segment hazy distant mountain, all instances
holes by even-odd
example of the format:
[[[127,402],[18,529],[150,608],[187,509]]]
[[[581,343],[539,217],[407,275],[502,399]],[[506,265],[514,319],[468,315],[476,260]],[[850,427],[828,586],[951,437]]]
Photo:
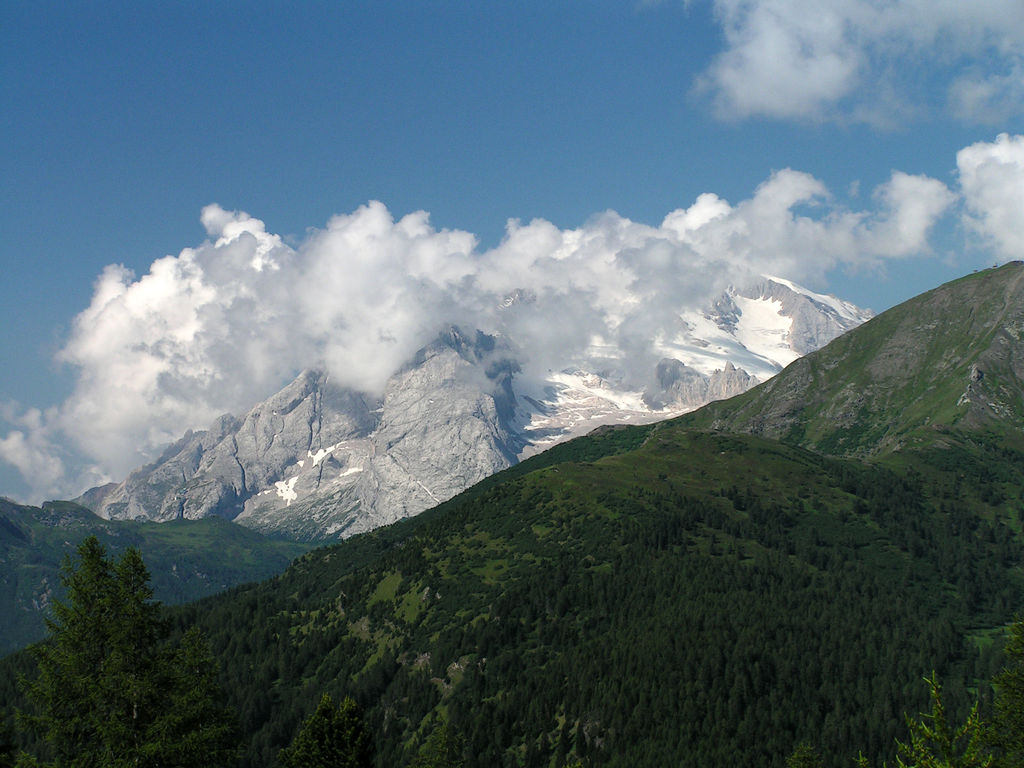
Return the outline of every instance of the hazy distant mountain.
[[[705,311],[682,313],[678,334],[658,341],[662,357],[648,373],[618,369],[616,351],[596,344],[586,357],[536,383],[521,378],[515,342],[450,327],[389,380],[383,394],[376,399],[335,385],[323,370],[312,368],[240,419],[227,414],[205,431],[187,433],[153,463],[133,472],[124,482],[90,490],[77,500],[105,518],[164,520],[220,515],[259,530],[305,539],[351,535],[416,514],[526,456],[607,423],[639,423],[685,412],[716,399],[735,395],[768,378],[789,363],[870,317],[870,313],[832,297],[815,294],[778,278],[766,278],[741,290],[731,289]]]

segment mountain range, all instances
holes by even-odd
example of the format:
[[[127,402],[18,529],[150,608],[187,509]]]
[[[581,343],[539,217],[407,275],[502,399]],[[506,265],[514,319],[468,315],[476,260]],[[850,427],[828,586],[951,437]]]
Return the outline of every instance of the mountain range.
[[[553,374],[540,386],[529,386],[520,375],[511,342],[449,328],[392,377],[381,397],[373,397],[336,386],[323,369],[310,369],[241,418],[225,415],[205,431],[188,432],[151,464],[132,473],[124,482],[90,490],[74,502],[49,502],[40,508],[0,500],[0,582],[7,584],[6,623],[0,634],[0,653],[43,637],[50,601],[61,594],[59,574],[62,561],[85,535],[94,534],[115,551],[137,545],[154,566],[154,587],[158,598],[172,605],[276,573],[313,541],[352,535],[418,513],[536,452],[605,423],[645,422],[741,391],[869,314],[836,299],[807,291],[783,280],[765,280],[728,292],[702,313],[690,313],[663,359],[629,385],[606,347],[596,350],[592,360]],[[170,527],[146,525],[153,520],[176,523]],[[222,552],[233,552],[230,562],[222,561]]]
[[[222,665],[222,683],[243,727],[245,767],[270,766],[324,693],[355,698],[373,735],[377,766],[408,765],[441,723],[459,736],[466,768],[500,765],[529,766],[759,766],[781,768],[799,743],[814,745],[827,768],[848,765],[861,751],[874,765],[893,758],[895,738],[907,739],[904,715],[922,712],[928,701],[922,676],[938,673],[950,721],[960,723],[976,697],[986,711],[1006,626],[1024,606],[1024,432],[1022,428],[1024,264],[1014,263],[942,286],[864,323],[747,392],[671,419],[643,425],[610,424],[506,468],[421,514],[309,552],[279,576],[177,609],[179,626],[201,625]],[[0,695],[17,704],[10,682],[19,657],[0,667]]]
[[[305,555],[278,579],[188,608],[182,621],[200,623],[213,638],[248,734],[246,766],[268,766],[322,692],[356,697],[374,731],[379,765],[406,765],[431,730],[444,720],[465,739],[465,765],[561,766],[575,761],[604,766],[780,766],[801,741],[815,745],[829,768],[847,765],[862,751],[874,764],[892,760],[895,738],[906,739],[904,715],[924,711],[927,691],[920,679],[934,670],[941,676],[948,715],[961,723],[975,695],[988,702],[1005,627],[1024,606],[1024,542],[1020,533],[1024,486],[1024,432],[1022,428],[1024,264],[1015,263],[950,283],[872,319],[746,393],[655,425],[611,425],[527,459],[420,515]]]
[[[75,500],[105,518],[166,521],[219,515],[261,532],[308,540],[345,537],[405,518],[437,504],[486,477],[552,445],[608,423],[643,423],[683,412],[742,392],[777,373],[782,367],[867,319],[871,314],[835,298],[811,292],[779,278],[765,278],[738,289],[731,289],[703,311],[682,313],[678,335],[658,341],[662,357],[647,371],[622,371],[619,351],[597,342],[587,356],[537,382],[523,379],[514,341],[449,327],[390,378],[382,394],[373,396],[334,385],[326,369],[311,368],[242,417],[225,415],[204,431],[188,432],[151,464],[134,471],[125,481],[90,490]]]

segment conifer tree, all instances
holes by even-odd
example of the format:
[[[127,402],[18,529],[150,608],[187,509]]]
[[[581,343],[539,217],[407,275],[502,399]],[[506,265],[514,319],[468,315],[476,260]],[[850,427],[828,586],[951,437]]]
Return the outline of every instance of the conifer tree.
[[[114,687],[107,677],[109,673],[108,661],[112,648],[111,628],[116,611],[114,574],[103,549],[95,537],[89,537],[78,547],[78,568],[66,559],[61,576],[67,599],[53,603],[54,618],[46,620],[51,639],[33,648],[40,674],[28,686],[28,695],[40,712],[26,719],[51,746],[59,766],[86,766],[101,765],[113,756],[106,754],[105,740],[101,737],[113,712],[106,706],[105,691]]]
[[[1002,751],[1001,761],[1000,765],[1018,767],[1024,765],[1024,619],[1019,619],[1012,626],[1005,650],[1007,664],[995,679],[997,693],[995,700],[995,741]]]
[[[372,765],[374,752],[370,734],[364,724],[354,700],[347,697],[335,708],[329,695],[325,693],[313,714],[307,718],[290,746],[281,751],[278,758],[282,768],[364,768]]]
[[[163,687],[168,691],[168,700],[147,733],[148,738],[144,753],[160,761],[161,766],[188,768],[192,766],[207,766],[211,768],[236,764],[239,755],[236,720],[233,712],[209,694],[217,689],[217,666],[208,642],[197,628],[191,627],[172,654]]]
[[[926,679],[932,701],[932,712],[918,721],[908,717],[907,721],[911,739],[905,743],[897,740],[897,767],[902,768],[987,768],[992,765],[994,757],[985,747],[985,725],[980,720],[977,702],[962,725],[954,726],[949,723],[941,695],[941,687],[934,672]]]
[[[896,768],[989,768],[994,765],[994,757],[986,744],[987,728],[979,716],[977,702],[973,707],[964,723],[957,727],[949,722],[942,698],[941,687],[934,672],[930,677],[925,678],[932,702],[931,714],[923,714],[921,721],[906,716],[910,737],[908,742],[897,741]],[[858,768],[869,768],[869,762],[860,754],[855,761]]]
[[[814,747],[807,742],[801,742],[786,759],[786,768],[823,768],[822,758]]]
[[[61,578],[67,592],[64,600],[54,601],[54,618],[47,622],[51,638],[33,648],[39,675],[26,685],[28,697],[37,710],[24,718],[51,747],[57,768],[118,768],[130,766],[216,767],[230,764],[234,756],[229,714],[216,705],[217,691],[212,669],[212,656],[203,656],[194,633],[177,649],[164,644],[169,628],[152,596],[148,572],[138,551],[129,548],[117,562],[109,562],[102,544],[92,535],[78,547],[77,565],[66,559]],[[188,661],[194,661],[201,674],[195,679],[187,670]],[[182,757],[183,744],[192,749],[187,757]]]
[[[422,750],[409,764],[408,768],[461,768],[464,764],[462,754],[464,742],[460,734],[452,731],[447,721],[443,721],[431,734]]]

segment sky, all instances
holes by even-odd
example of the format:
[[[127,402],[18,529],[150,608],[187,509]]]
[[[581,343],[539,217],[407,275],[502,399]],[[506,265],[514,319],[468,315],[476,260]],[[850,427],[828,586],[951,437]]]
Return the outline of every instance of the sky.
[[[0,362],[0,494],[27,501],[73,496],[93,484],[120,479],[189,428],[202,428],[222,412],[244,412],[306,366],[322,361],[346,384],[370,393],[443,323],[457,322],[516,337],[538,371],[602,336],[646,362],[652,341],[690,308],[750,275],[775,274],[879,312],[956,276],[1024,256],[1024,5],[1017,0],[535,0],[471,2],[63,2],[0,0]]]

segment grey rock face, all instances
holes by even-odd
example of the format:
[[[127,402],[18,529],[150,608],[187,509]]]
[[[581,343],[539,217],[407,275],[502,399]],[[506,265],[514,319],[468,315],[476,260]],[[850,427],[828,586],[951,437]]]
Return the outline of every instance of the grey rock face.
[[[420,353],[410,365],[391,378],[375,412],[376,422],[365,434],[324,447],[323,456],[313,453],[304,464],[293,466],[275,486],[252,497],[236,521],[260,530],[302,537],[352,535],[408,517],[445,500],[515,461],[519,448],[518,438],[503,415],[509,372],[501,366],[482,367],[489,357],[487,338],[470,341],[454,329]]]
[[[709,378],[707,396],[702,405],[715,400],[727,399],[744,392],[759,383],[757,378],[749,375],[746,371],[736,368],[731,362],[727,362],[724,369],[714,371]]]
[[[521,445],[508,425],[511,368],[495,355],[492,341],[482,336],[469,340],[454,328],[418,354],[411,364],[393,377],[379,401],[331,384],[326,372],[305,370],[293,382],[239,420],[224,415],[208,431],[188,433],[155,462],[132,473],[124,483],[91,490],[79,499],[99,514],[109,518],[165,520],[220,515],[259,530],[302,538],[347,535],[386,524],[434,505],[514,462]]]
[[[359,394],[333,387],[321,371],[305,371],[287,387],[254,408],[240,421],[229,415],[221,416],[208,431],[188,432],[155,462],[132,473],[125,482],[99,493],[96,488],[80,499],[102,516],[117,519],[148,519],[162,521],[179,518],[196,519],[214,514],[234,520],[252,494],[278,482],[282,469],[330,443],[368,433],[375,421],[370,405]]]
[[[692,410],[714,400],[724,399],[741,393],[758,383],[757,379],[741,369],[736,368],[731,362],[727,362],[724,369],[714,371],[711,375],[706,375],[675,359],[667,358],[660,361],[656,368],[654,380],[643,393],[643,402],[653,410]]]

